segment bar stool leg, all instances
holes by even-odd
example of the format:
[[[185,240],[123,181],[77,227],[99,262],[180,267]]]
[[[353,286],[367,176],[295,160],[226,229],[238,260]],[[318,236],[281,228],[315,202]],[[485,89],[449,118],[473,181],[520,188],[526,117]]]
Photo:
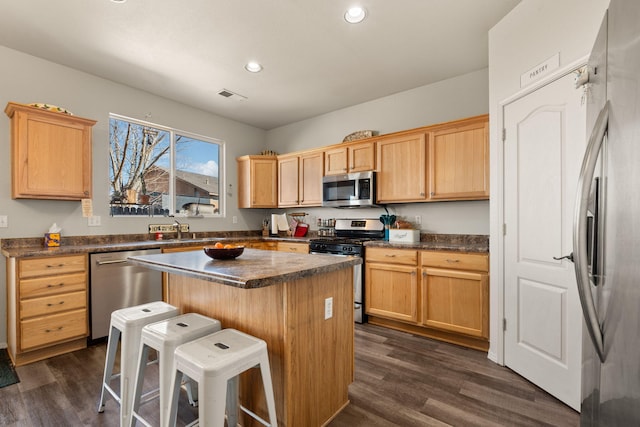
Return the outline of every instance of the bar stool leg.
[[[199,391],[201,395],[207,396],[206,401],[203,405],[199,405],[199,425],[217,427],[224,427],[224,417],[228,382],[223,374],[213,378],[206,378],[199,382]],[[235,424],[228,423],[228,427],[236,427],[237,423]]]
[[[137,380],[134,386],[133,402],[132,407],[132,411],[138,412],[141,400],[145,372],[150,348],[143,343],[141,343],[140,356],[139,361],[136,372],[137,372],[136,376]],[[132,416],[130,419],[130,427],[134,426],[136,422],[135,418]]]
[[[179,397],[181,386],[181,380],[183,376],[182,372],[178,371],[177,369],[173,369],[171,380],[171,387],[169,399],[169,407],[170,409],[165,424],[161,427],[171,427],[176,425],[177,418],[178,404]]]
[[[269,417],[269,421],[271,425],[277,425],[277,422],[275,406],[275,400],[273,392],[272,381],[269,362],[267,352],[260,358],[260,368],[264,390],[265,394]]]
[[[230,427],[236,427],[238,420],[238,401],[239,389],[238,385],[239,381],[239,376],[236,375],[228,380],[227,383],[226,405],[227,411],[227,425]]]
[[[112,326],[109,333],[107,352],[105,359],[105,366],[100,399],[98,405],[98,412],[100,413],[104,412],[105,406],[105,388],[110,386],[111,379],[113,371],[118,344],[120,337],[120,330]]]

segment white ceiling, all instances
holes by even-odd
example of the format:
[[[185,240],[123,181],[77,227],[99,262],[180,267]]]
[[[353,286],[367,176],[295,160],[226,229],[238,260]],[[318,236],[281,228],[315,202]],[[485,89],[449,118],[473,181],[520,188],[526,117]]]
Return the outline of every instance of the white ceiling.
[[[318,115],[484,68],[488,66],[488,31],[521,0],[238,0],[128,0],[121,5],[107,0],[18,0],[0,5],[0,44],[15,49],[264,129],[270,129]],[[368,20],[358,25],[347,24],[343,18],[344,10],[357,2],[368,10]],[[250,74],[242,68],[248,60],[258,60],[265,68],[260,74]],[[247,97],[244,101],[224,98],[217,93],[224,88]]]

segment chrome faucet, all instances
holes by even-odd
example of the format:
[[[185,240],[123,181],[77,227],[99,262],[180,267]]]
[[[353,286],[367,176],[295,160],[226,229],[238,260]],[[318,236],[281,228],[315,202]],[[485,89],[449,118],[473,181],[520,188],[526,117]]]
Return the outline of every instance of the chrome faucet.
[[[182,237],[181,224],[179,221],[175,220],[174,221],[173,227],[175,227],[177,232],[177,238],[179,241]]]

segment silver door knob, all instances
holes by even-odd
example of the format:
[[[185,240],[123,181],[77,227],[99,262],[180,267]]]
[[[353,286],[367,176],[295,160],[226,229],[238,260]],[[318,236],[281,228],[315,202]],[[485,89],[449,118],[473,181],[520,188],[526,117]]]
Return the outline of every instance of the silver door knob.
[[[573,255],[573,253],[569,253],[571,254],[559,257],[553,257],[554,260],[558,260],[567,259],[572,262],[574,262]]]

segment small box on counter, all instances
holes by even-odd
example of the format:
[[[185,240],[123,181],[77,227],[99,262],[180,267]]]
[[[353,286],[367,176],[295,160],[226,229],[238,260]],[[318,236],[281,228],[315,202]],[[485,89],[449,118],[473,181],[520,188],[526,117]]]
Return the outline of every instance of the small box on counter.
[[[391,228],[389,231],[389,242],[394,243],[414,243],[420,241],[420,230],[412,229],[395,229]]]
[[[44,246],[47,247],[59,247],[60,245],[60,233],[45,233],[44,238]]]

